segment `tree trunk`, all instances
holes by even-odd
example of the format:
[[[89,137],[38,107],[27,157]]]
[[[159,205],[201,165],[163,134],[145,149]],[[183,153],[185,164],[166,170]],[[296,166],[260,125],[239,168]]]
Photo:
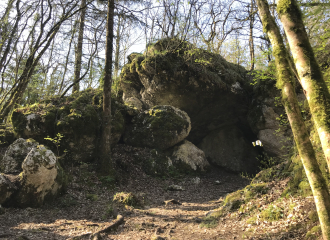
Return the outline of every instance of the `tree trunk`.
[[[68,68],[69,59],[72,45],[73,39],[76,32],[76,28],[74,23],[71,24],[73,24],[72,29],[71,28],[72,33],[69,44],[69,48],[67,53],[64,66],[64,70],[61,82],[60,87],[58,91],[58,94],[62,94],[61,93],[64,87],[64,82]]]
[[[74,77],[73,82],[76,82],[80,77],[82,61],[83,47],[84,30],[85,22],[86,8],[87,10],[86,4],[86,0],[82,0],[81,5],[81,11],[79,27],[78,40],[76,50],[75,60],[74,73]],[[79,82],[73,86],[73,92],[78,92],[79,90]]]
[[[251,0],[250,11],[250,18],[249,35],[249,43],[250,55],[250,59],[251,63],[250,64],[250,69],[248,70],[253,71],[254,69],[255,63],[255,59],[254,42],[253,36],[254,18],[254,0]]]
[[[313,120],[316,126],[327,162],[329,171],[330,171],[330,95],[322,74],[309,41],[308,36],[303,24],[301,11],[295,0],[288,2],[281,0],[279,0],[277,10],[287,36],[294,60],[301,84],[304,90],[309,105]]]
[[[120,47],[120,39],[121,41],[120,30],[122,17],[119,14],[118,17],[118,22],[116,34],[116,47],[115,54],[114,71],[114,77],[116,78],[118,77],[119,67],[119,63]]]
[[[106,175],[113,174],[113,166],[111,158],[111,96],[112,74],[112,61],[113,39],[114,13],[114,0],[108,0],[107,28],[106,39],[105,65],[104,73],[103,106],[103,126],[101,144],[101,152],[100,156],[101,172]]]
[[[299,154],[312,190],[319,218],[324,240],[330,240],[330,201],[329,192],[324,178],[319,168],[311,142],[303,120],[300,111],[295,92],[294,85],[295,79],[289,65],[287,52],[281,35],[279,29],[270,13],[267,0],[257,0],[258,8],[264,31],[268,34],[273,48],[273,53],[275,57],[275,62],[278,76],[277,85],[282,91],[282,96],[283,102],[292,130]]]

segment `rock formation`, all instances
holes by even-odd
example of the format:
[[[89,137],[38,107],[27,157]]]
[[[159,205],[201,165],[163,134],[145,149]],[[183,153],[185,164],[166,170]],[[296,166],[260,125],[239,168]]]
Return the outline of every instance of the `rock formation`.
[[[186,138],[191,130],[191,125],[189,116],[185,112],[178,109],[172,106],[156,106],[152,108],[139,114],[132,119],[132,124],[128,126],[124,135],[124,141],[129,145],[140,147],[145,147],[154,148],[162,150],[168,149]]]
[[[37,207],[42,205],[46,199],[52,199],[61,193],[65,187],[66,183],[66,176],[57,159],[53,152],[42,145],[38,145],[38,143],[20,138],[10,145],[5,156],[6,160],[5,164],[11,167],[7,169],[10,173],[20,170],[20,174],[0,174],[0,204],[4,204],[5,206],[26,207]],[[20,161],[25,154],[24,160]],[[18,147],[22,145],[22,149]]]

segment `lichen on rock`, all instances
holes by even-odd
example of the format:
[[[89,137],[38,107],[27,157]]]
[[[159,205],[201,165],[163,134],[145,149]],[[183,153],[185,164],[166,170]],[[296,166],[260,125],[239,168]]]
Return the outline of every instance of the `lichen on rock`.
[[[22,167],[21,166],[24,160],[27,155],[33,148],[37,147],[38,143],[32,139],[28,139],[26,140],[22,138],[19,138],[13,143],[7,149],[3,158],[0,162],[0,169],[1,169],[3,173],[11,174],[16,173],[18,173],[22,171]]]
[[[53,152],[49,150],[42,145],[38,145],[37,148],[33,148],[28,154],[22,164],[22,168],[23,170],[19,177],[20,177],[20,186],[16,194],[15,194],[13,202],[9,204],[12,204],[22,207],[32,206],[35,207],[41,206],[45,200],[54,198],[62,192],[65,187],[66,177]]]

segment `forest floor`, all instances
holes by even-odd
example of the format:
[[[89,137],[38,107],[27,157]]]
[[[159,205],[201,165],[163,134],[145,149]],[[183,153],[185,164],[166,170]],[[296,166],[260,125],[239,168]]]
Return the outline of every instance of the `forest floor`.
[[[280,193],[287,184],[287,180],[269,183],[270,193],[252,201],[257,201],[258,208],[263,209],[276,201],[276,205],[292,206],[289,212],[282,212],[285,216],[278,222],[257,220],[256,223],[248,222],[250,212],[243,214],[236,212],[229,213],[215,221],[205,221],[205,216],[211,211],[220,207],[226,194],[243,188],[251,182],[237,174],[229,173],[221,169],[213,167],[209,172],[198,177],[190,175],[173,178],[157,178],[146,175],[137,168],[124,177],[127,178],[116,184],[107,184],[94,173],[91,166],[85,165],[69,169],[71,176],[66,194],[40,208],[28,208],[24,209],[6,208],[4,214],[0,215],[0,239],[89,239],[91,234],[105,228],[113,222],[118,214],[124,216],[124,222],[118,227],[107,233],[101,234],[102,239],[122,240],[127,239],[159,239],[195,240],[260,239],[305,239],[308,216],[307,212],[314,207],[312,198],[291,198],[278,201]],[[112,200],[114,195],[120,192],[131,192],[144,200],[143,208],[135,208],[128,206],[123,207],[113,204]],[[184,191],[170,191],[166,189],[173,184],[184,187]],[[166,203],[164,202],[173,199],[177,201]]]

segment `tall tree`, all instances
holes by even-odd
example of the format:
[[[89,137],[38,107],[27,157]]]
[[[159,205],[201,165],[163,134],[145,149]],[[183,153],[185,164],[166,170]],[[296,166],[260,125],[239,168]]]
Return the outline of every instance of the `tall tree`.
[[[75,56],[74,77],[73,82],[77,82],[73,87],[73,92],[78,92],[79,90],[79,82],[78,80],[80,77],[82,63],[83,47],[84,32],[85,24],[85,19],[87,7],[86,4],[86,0],[82,0],[81,3],[81,12],[79,24],[78,40],[77,43],[75,55]]]
[[[254,41],[253,37],[254,21],[254,14],[255,16],[254,9],[254,0],[251,0],[250,4],[249,17],[249,40],[250,58],[250,69],[248,70],[252,71],[254,70],[255,62],[255,56]]]
[[[104,72],[104,81],[103,92],[103,113],[101,147],[100,161],[101,167],[101,171],[105,174],[111,174],[113,171],[113,166],[111,158],[111,96],[112,74],[112,67],[113,45],[113,39],[114,35],[113,31],[114,25],[114,0],[108,0],[107,17],[106,30],[107,28],[106,37],[105,65]]]
[[[315,125],[318,133],[327,162],[329,171],[330,169],[330,95],[321,71],[317,62],[306,31],[304,25],[302,18],[302,14],[296,1],[279,0],[278,3],[277,9],[287,37],[291,50],[302,87],[303,87]]]
[[[285,46],[279,29],[274,19],[270,14],[269,7],[267,0],[257,0],[258,9],[263,26],[263,30],[268,34],[273,48],[273,53],[275,57],[275,61],[277,72],[277,85],[282,91],[282,99],[292,130],[299,154],[312,190],[323,234],[323,240],[330,240],[330,200],[329,191],[325,180],[322,174],[315,156],[315,153],[302,117],[300,111],[295,93],[294,82],[295,82],[294,75],[290,67],[288,60],[289,56]]]

